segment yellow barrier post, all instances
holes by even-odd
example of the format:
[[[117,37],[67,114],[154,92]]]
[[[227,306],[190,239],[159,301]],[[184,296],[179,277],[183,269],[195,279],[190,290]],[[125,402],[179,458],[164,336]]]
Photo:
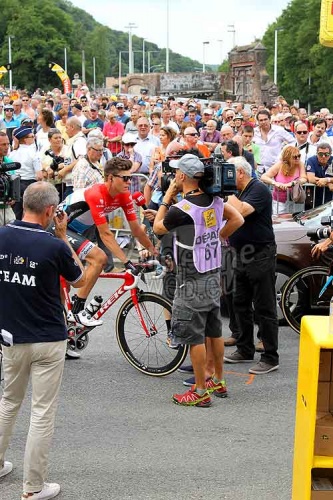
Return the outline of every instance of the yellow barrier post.
[[[333,381],[332,370],[333,348],[333,335],[329,333],[328,322],[329,318],[320,316],[316,317],[307,316],[302,319],[299,356],[296,410],[293,473],[292,500],[333,500]]]

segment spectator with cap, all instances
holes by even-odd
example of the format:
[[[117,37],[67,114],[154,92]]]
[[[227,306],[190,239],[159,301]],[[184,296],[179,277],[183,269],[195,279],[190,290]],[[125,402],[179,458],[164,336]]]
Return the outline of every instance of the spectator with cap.
[[[121,150],[121,139],[124,132],[124,125],[116,120],[116,113],[113,111],[109,111],[107,115],[108,121],[104,125],[103,130],[103,134],[105,138],[107,146],[113,155],[117,155]]]
[[[117,115],[116,120],[124,125],[125,128],[126,124],[130,121],[129,115],[125,114],[125,108],[123,103],[122,102],[118,102],[116,105],[116,111]]]
[[[78,103],[77,103],[72,106],[72,111],[74,116],[79,119],[83,127],[83,124],[86,120],[87,119],[83,113],[82,110],[82,105]]]
[[[142,158],[141,154],[136,151],[135,148],[137,141],[136,134],[126,133],[122,137],[121,141],[122,147],[122,151],[116,155],[118,157],[123,158],[131,161],[132,164],[131,173],[138,173],[142,164]],[[139,176],[133,176],[130,187],[130,192],[133,193],[141,190],[141,184]]]
[[[203,111],[201,119],[201,123],[196,127],[200,133],[203,127],[204,129],[207,125],[208,121],[213,119],[213,110],[209,108],[205,108]]]
[[[8,155],[11,161],[20,163],[21,167],[19,171],[20,179],[20,200],[15,203],[13,209],[17,220],[21,220],[23,213],[23,195],[26,188],[31,184],[37,180],[43,180],[43,175],[40,157],[36,150],[34,139],[35,139],[32,128],[24,126],[20,126],[14,130],[13,134],[18,141],[18,148]]]
[[[87,135],[91,129],[98,127],[103,131],[104,124],[102,120],[98,117],[98,107],[94,105],[93,104],[90,108],[90,114],[91,118],[86,119],[83,124],[82,128],[82,132]]]
[[[12,141],[12,136],[13,130],[19,127],[20,125],[20,121],[14,118],[14,109],[12,105],[10,104],[5,104],[4,107],[4,120],[3,120],[5,125],[7,134],[10,141],[11,143]]]
[[[235,134],[239,134],[240,135],[242,134],[243,126],[243,121],[244,119],[242,114],[236,114],[234,118],[234,130]]]

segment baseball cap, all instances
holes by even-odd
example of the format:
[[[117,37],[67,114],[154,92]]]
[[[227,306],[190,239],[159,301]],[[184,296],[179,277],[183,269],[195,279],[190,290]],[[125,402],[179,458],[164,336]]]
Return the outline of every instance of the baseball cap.
[[[124,144],[137,143],[137,140],[136,135],[135,135],[131,133],[125,133],[122,137],[122,141]]]
[[[82,109],[82,105],[78,103],[76,103],[72,106],[75,108],[81,111]]]
[[[205,108],[207,109],[204,109],[203,114],[213,115],[213,110],[209,108]]]
[[[18,139],[20,139],[25,137],[28,135],[33,133],[32,128],[30,127],[25,126],[21,126],[14,130],[13,135]]]
[[[118,104],[117,102],[116,108],[124,108],[124,104],[119,102]]]
[[[204,169],[205,169],[204,165],[196,155],[190,154],[185,154],[181,159],[177,160],[170,160],[170,167],[172,168],[181,170],[184,174],[191,178],[195,178],[195,175],[199,173],[204,173]]]
[[[4,110],[10,110],[14,111],[14,109],[12,105],[10,104],[8,104],[4,106]]]

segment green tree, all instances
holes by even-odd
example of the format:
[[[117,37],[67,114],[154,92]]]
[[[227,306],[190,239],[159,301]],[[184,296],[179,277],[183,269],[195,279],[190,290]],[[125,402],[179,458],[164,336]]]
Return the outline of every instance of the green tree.
[[[279,92],[290,102],[298,98],[301,104],[306,105],[309,101],[314,108],[324,106],[333,107],[333,94],[332,90],[333,78],[333,53],[331,48],[320,45],[319,40],[320,12],[321,0],[293,0],[274,23],[269,26],[263,38],[263,43],[268,50],[267,71],[273,78],[274,64],[274,32],[278,27],[284,30],[278,32],[278,84]]]

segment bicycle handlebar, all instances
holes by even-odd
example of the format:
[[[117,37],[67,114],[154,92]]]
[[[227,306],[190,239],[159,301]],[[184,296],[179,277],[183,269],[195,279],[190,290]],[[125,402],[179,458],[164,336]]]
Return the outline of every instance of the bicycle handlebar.
[[[151,279],[158,280],[163,279],[166,273],[166,267],[161,264],[158,260],[154,259],[153,260],[149,260],[145,263],[139,263],[139,267],[143,267],[143,271],[146,267],[155,266],[156,266],[155,275],[151,277],[153,278]]]

